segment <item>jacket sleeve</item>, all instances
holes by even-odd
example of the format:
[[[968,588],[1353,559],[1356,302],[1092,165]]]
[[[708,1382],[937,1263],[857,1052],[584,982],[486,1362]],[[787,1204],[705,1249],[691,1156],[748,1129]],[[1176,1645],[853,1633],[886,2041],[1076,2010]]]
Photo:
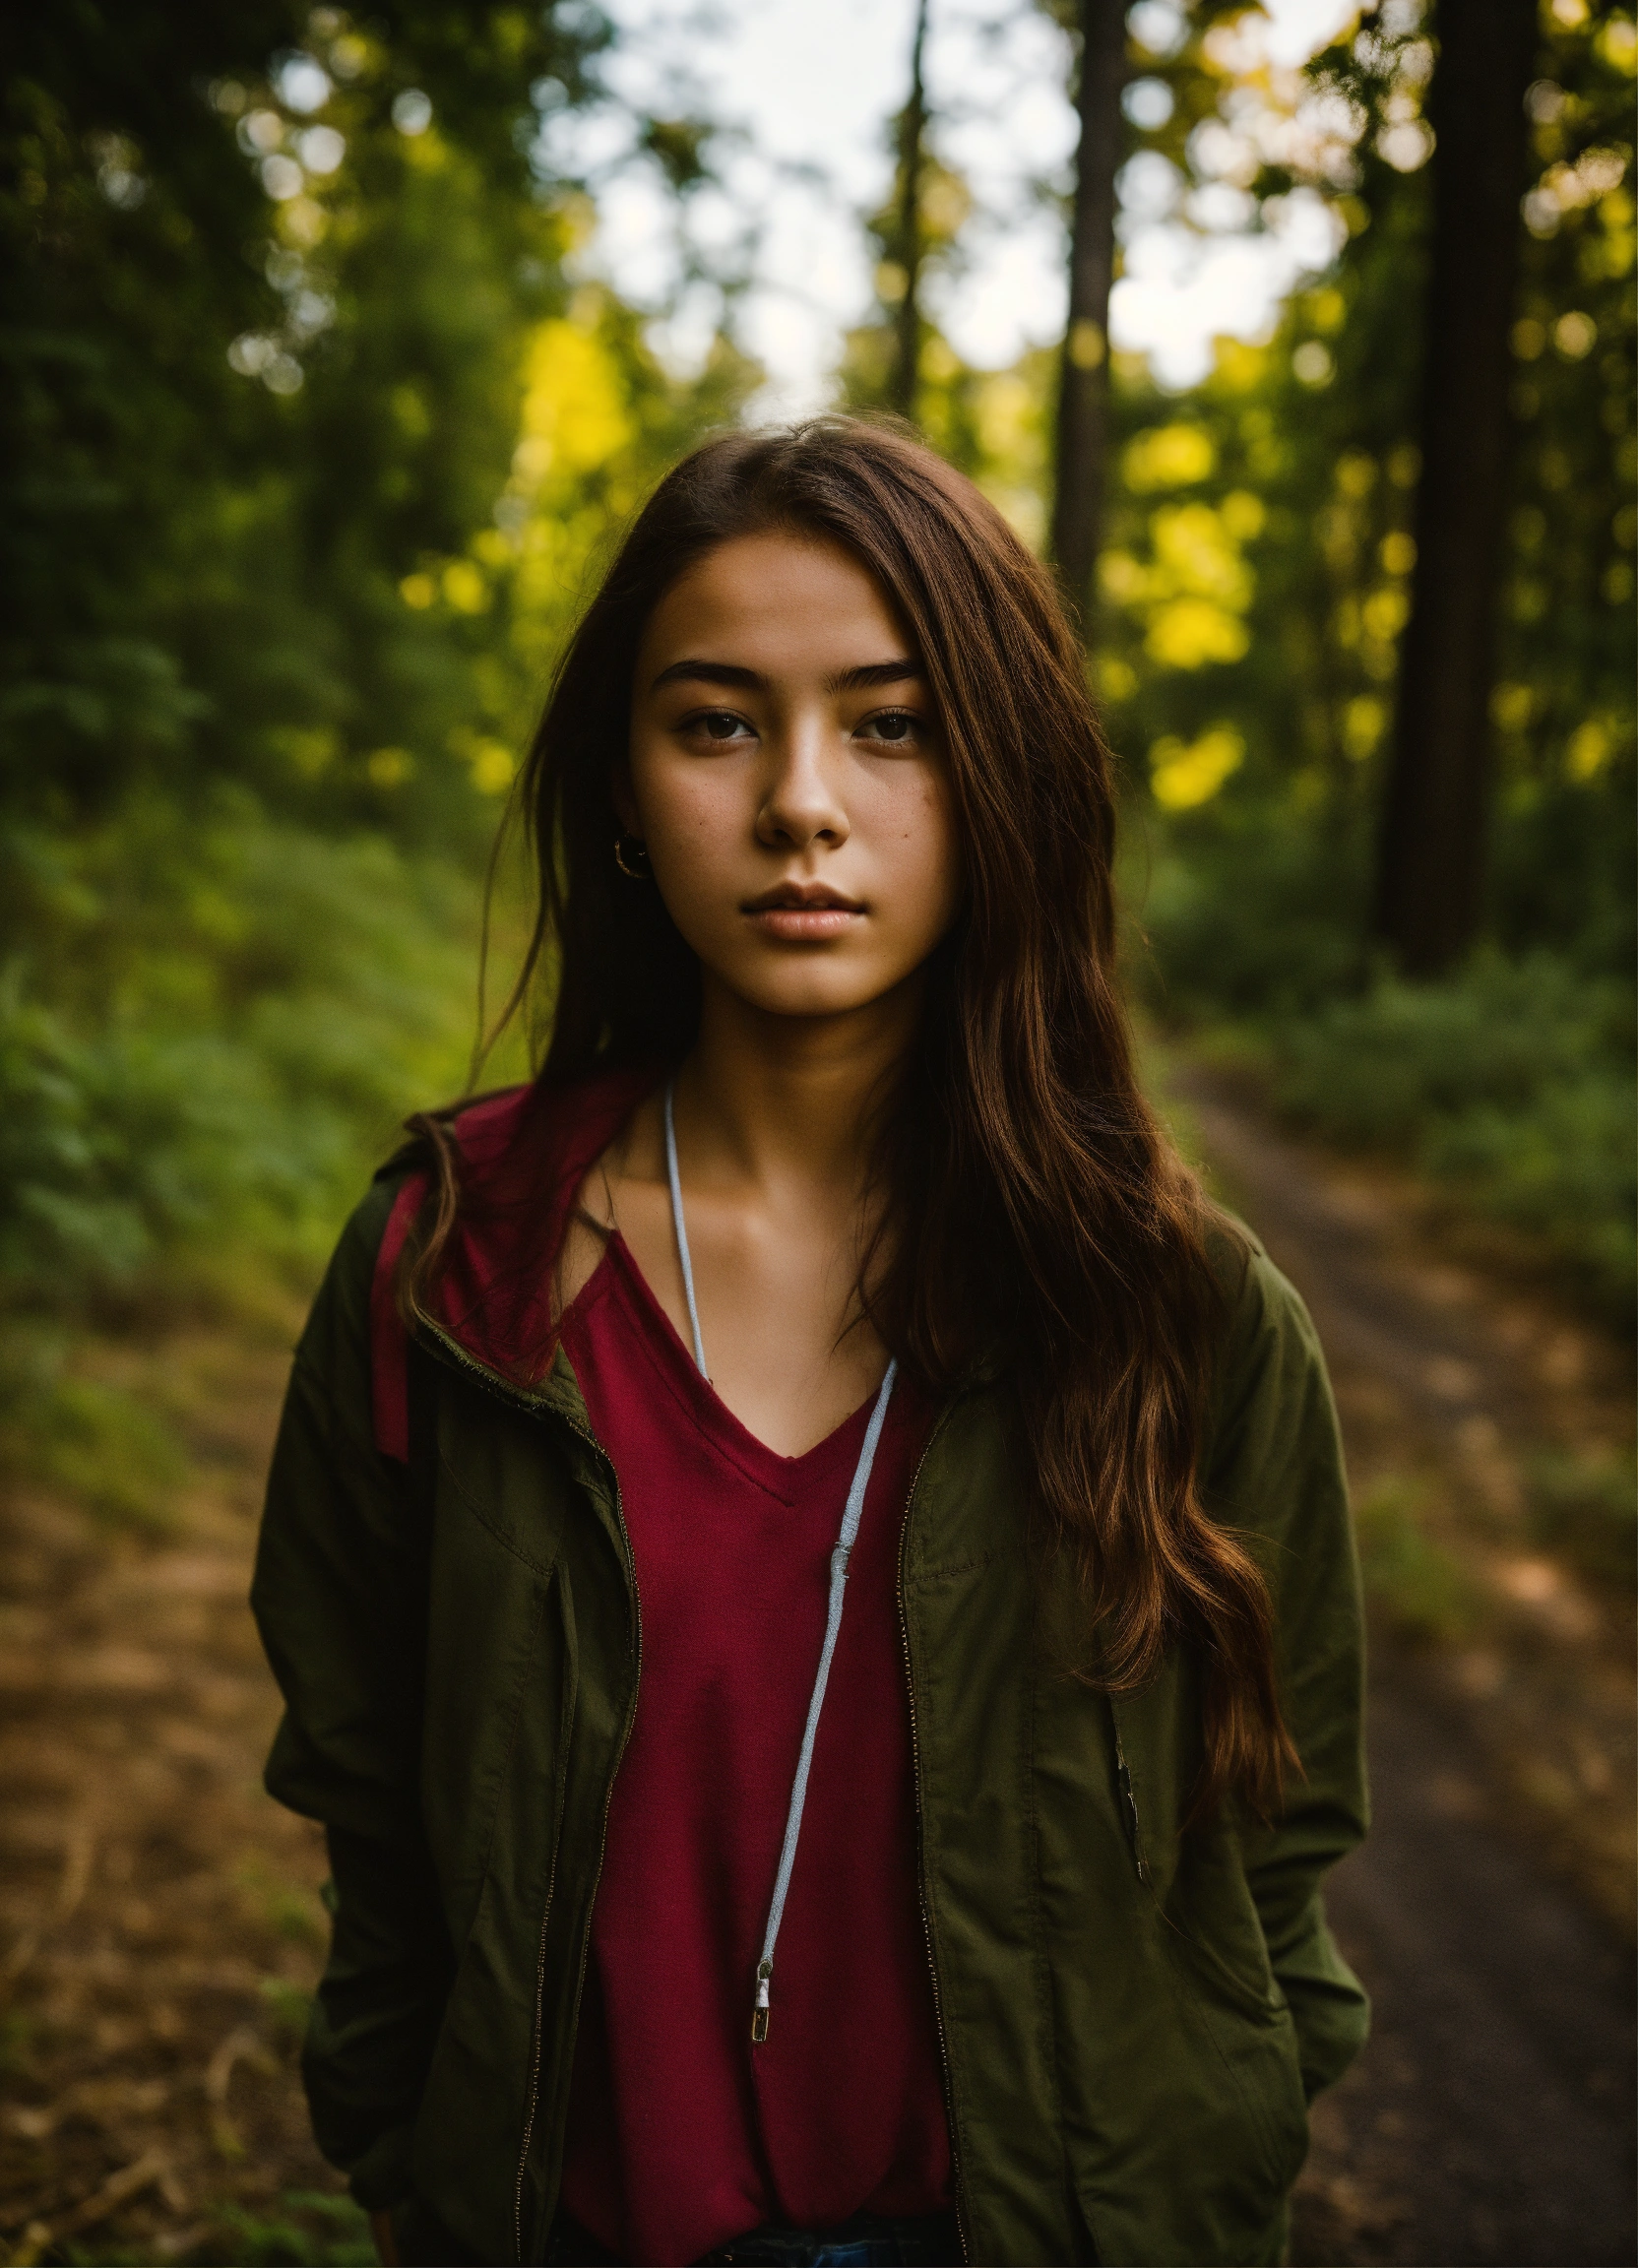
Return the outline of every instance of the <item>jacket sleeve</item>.
[[[252,1591],[252,1607],[286,1708],[267,1765],[266,1787],[281,1803],[325,1825],[331,1862],[332,1948],[311,2017],[302,2062],[317,2142],[368,2210],[390,2206],[409,2190],[409,2143],[451,1975],[451,1956],[419,1812],[418,1782],[427,1580],[426,1508],[418,1504],[410,1467],[378,1454],[372,1433],[369,1305],[375,1259],[394,1191],[380,1183],[349,1222],[298,1344],[273,1462]]]
[[[1363,1742],[1363,1622],[1358,1567],[1335,1407],[1317,1336],[1300,1297],[1249,1235],[1233,1267],[1232,1313],[1206,1473],[1206,1499],[1215,1515],[1243,1535],[1263,1567],[1273,1602],[1281,1700],[1302,1772],[1289,1777],[1282,1814],[1273,1825],[1242,1830],[1242,1855],[1276,1977],[1291,2003],[1308,2097],[1339,2078],[1365,2041],[1369,2001],[1330,1936],[1320,1888],[1326,1870],[1361,1841],[1369,1821]]]

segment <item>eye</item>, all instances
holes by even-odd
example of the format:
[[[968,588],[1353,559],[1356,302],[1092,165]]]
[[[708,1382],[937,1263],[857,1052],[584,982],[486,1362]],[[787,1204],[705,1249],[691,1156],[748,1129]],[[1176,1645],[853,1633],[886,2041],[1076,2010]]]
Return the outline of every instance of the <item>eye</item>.
[[[723,710],[707,710],[694,713],[682,721],[679,730],[686,735],[722,744],[754,734],[747,721],[735,713]]]
[[[863,721],[855,729],[855,735],[893,746],[907,747],[919,745],[925,736],[926,721],[917,713],[906,710],[890,710],[876,713]]]

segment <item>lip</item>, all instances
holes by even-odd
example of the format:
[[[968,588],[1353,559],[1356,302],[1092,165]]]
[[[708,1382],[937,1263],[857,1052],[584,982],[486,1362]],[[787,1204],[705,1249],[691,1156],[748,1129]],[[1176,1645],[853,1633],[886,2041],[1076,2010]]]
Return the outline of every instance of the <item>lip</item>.
[[[825,884],[785,881],[743,903],[741,910],[767,936],[792,942],[824,942],[838,937],[865,914],[865,906]]]

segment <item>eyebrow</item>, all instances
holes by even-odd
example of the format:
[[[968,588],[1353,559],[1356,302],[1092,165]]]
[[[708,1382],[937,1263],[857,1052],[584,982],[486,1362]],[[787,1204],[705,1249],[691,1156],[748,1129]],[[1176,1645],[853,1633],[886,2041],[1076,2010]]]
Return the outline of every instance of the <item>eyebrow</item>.
[[[766,691],[770,682],[763,674],[742,665],[692,657],[667,665],[654,679],[651,692],[671,683],[687,681],[752,691]],[[922,679],[925,673],[914,660],[906,657],[852,666],[837,673],[825,680],[825,691],[835,693]]]

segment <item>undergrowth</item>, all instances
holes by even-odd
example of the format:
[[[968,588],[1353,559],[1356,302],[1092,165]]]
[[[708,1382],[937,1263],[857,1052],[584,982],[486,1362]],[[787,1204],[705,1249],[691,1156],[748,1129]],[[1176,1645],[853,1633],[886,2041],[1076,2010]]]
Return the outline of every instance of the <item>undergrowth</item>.
[[[1459,1560],[1427,1533],[1424,1517],[1425,1490],[1415,1481],[1394,1477],[1382,1479],[1354,1501],[1354,1520],[1364,1588],[1402,1636],[1437,1644],[1455,1643],[1470,1633],[1479,1608],[1474,1584]]]
[[[1409,983],[1363,954],[1364,883],[1356,846],[1271,828],[1164,848],[1141,891],[1143,931],[1129,955],[1141,994],[1161,1017],[1189,1031],[1209,1053],[1253,1070],[1286,1115],[1335,1143],[1374,1150],[1410,1163],[1464,1210],[1506,1228],[1520,1248],[1545,1261],[1606,1321],[1630,1330],[1638,1253],[1638,1107],[1635,1103],[1634,991],[1628,976],[1611,974],[1606,923],[1592,957],[1575,945],[1483,946],[1462,968],[1435,981]]]
[[[1537,1542],[1568,1558],[1594,1583],[1629,1592],[1638,1586],[1638,1481],[1631,1457],[1576,1457],[1560,1453],[1539,1456],[1528,1475],[1529,1519]]]
[[[366,2214],[348,2198],[318,2191],[288,2190],[269,2208],[254,2212],[234,2202],[222,2202],[210,2213],[208,2224],[184,2252],[143,2253],[142,2259],[185,2262],[189,2268],[364,2268],[378,2258]],[[90,2243],[67,2247],[66,2258],[92,2268],[93,2263],[131,2263],[135,2256],[128,2246],[113,2249]]]
[[[1294,1118],[1333,1138],[1400,1153],[1476,1211],[1508,1226],[1551,1252],[1612,1317],[1629,1315],[1637,1252],[1638,1181],[1630,989],[1611,979],[1592,977],[1545,953],[1513,962],[1489,953],[1442,983],[1413,985],[1383,975],[1364,992],[1276,1024],[1270,1035],[1276,1099]]]
[[[200,814],[149,795],[86,833],[13,835],[5,849],[15,945],[0,969],[0,1466],[70,1493],[95,1513],[122,1524],[161,1525],[181,1472],[181,1451],[165,1416],[86,1360],[92,1333],[146,1334],[177,1315],[264,1312],[310,1289],[342,1224],[408,1113],[460,1092],[472,1040],[479,889],[470,870],[369,834],[336,838],[271,819],[246,793],[221,793]]]

